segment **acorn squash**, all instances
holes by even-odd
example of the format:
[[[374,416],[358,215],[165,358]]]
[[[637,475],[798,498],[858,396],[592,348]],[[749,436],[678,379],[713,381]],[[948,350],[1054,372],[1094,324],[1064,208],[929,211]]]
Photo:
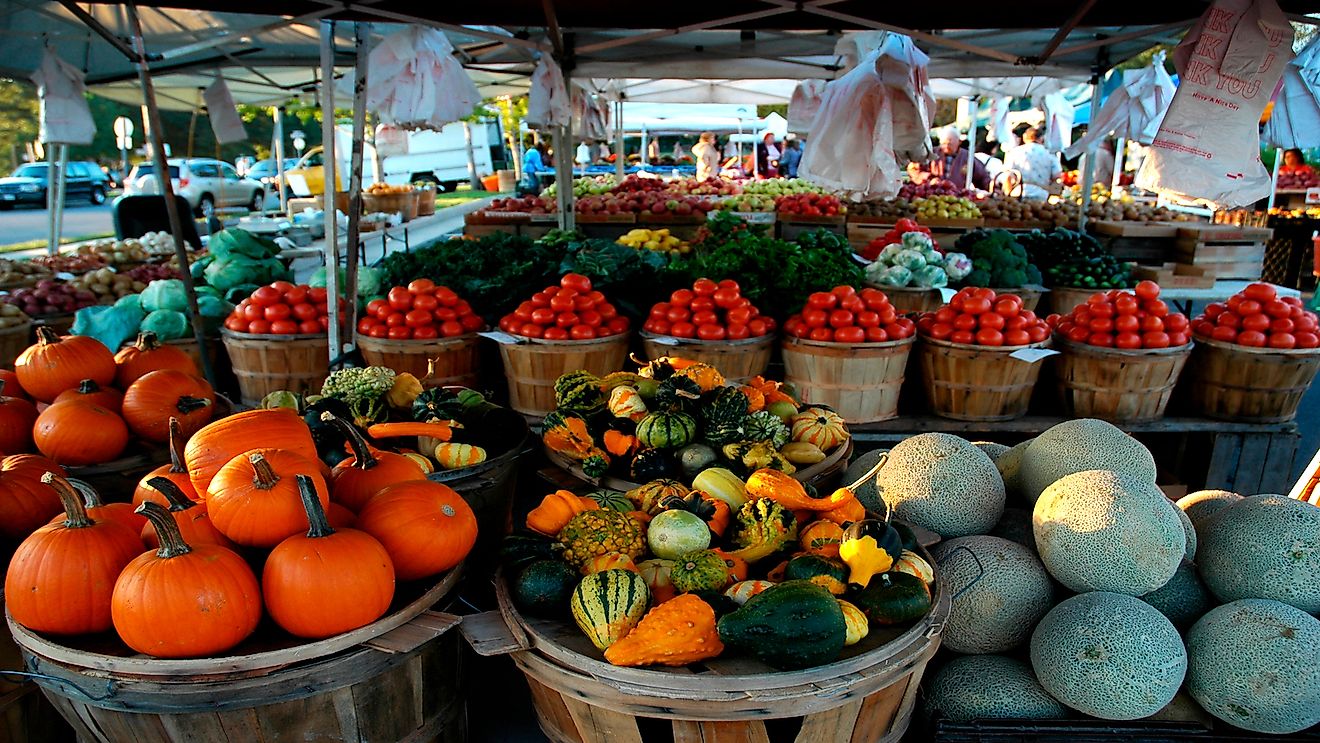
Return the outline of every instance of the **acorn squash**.
[[[794,670],[829,663],[837,658],[847,639],[847,628],[842,609],[835,597],[824,588],[806,581],[787,581],[755,595],[737,610],[719,618],[718,628],[721,639],[729,648],[751,654],[768,665],[779,670]]]

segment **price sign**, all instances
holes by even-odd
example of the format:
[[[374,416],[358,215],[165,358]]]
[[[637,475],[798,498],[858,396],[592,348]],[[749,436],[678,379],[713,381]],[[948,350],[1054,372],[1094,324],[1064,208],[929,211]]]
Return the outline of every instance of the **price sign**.
[[[1315,188],[1307,188],[1305,196],[1305,204],[1320,204],[1320,187]]]

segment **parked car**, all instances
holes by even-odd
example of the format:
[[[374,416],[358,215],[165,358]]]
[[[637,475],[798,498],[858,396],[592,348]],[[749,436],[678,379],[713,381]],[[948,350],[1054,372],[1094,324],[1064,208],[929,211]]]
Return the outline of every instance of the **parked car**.
[[[255,162],[247,171],[245,177],[259,181],[264,185],[266,192],[273,192],[275,183],[278,175],[275,159],[266,159]],[[286,172],[293,169],[298,164],[298,158],[284,158],[284,168]]]
[[[209,218],[217,207],[246,207],[253,211],[260,211],[264,203],[264,189],[261,181],[240,177],[232,165],[215,159],[192,158],[188,159],[168,159],[168,164],[173,190],[185,199],[197,215]],[[160,193],[153,163],[140,163],[134,167],[125,185],[125,195],[152,195]]]
[[[0,178],[0,209],[11,209],[15,204],[30,203],[44,205],[47,199],[49,163],[27,163],[16,169],[10,177]],[[65,173],[65,188],[66,202],[76,199],[87,199],[93,204],[102,204],[106,201],[109,184],[107,177],[96,163],[88,161],[68,162]]]

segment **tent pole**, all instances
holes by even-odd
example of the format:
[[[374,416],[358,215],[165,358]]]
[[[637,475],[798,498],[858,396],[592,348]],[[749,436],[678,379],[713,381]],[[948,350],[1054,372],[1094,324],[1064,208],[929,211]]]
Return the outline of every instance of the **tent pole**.
[[[276,186],[279,190],[278,197],[281,213],[286,214],[288,210],[287,195],[287,190],[284,186],[284,162],[285,158],[284,149],[283,105],[274,107],[274,142],[272,153],[276,160]]]
[[[622,182],[625,177],[626,165],[623,118],[623,104],[620,100],[615,102],[615,145],[614,149],[616,158],[615,166],[616,180]]]
[[[62,237],[62,223],[67,193],[67,175],[69,159],[69,145],[66,143],[59,145],[60,156],[56,180],[58,189],[54,212],[53,235],[52,245],[58,253]]]
[[[356,314],[357,282],[360,247],[360,220],[362,200],[362,182],[364,154],[364,135],[366,124],[366,91],[369,78],[368,57],[368,41],[370,37],[370,25],[362,22],[354,22],[354,37],[356,52],[353,108],[349,195],[349,219],[346,252],[346,276],[344,292],[347,298],[343,328],[356,328]],[[342,345],[351,346],[352,334],[348,334]],[[383,241],[382,250],[383,255],[385,246]]]
[[[1267,205],[1267,211],[1275,208],[1279,173],[1283,157],[1283,147],[1276,147],[1274,163],[1272,169],[1270,194],[1269,195]]]
[[[63,195],[64,171],[67,166],[67,145],[50,142],[47,146],[47,159],[48,163],[47,174],[48,254],[53,256],[59,252],[61,208],[63,204]]]
[[[640,148],[641,147],[639,154],[640,156],[640,161],[643,166],[649,165],[649,147],[647,132],[644,124],[641,130]]]
[[[339,273],[338,238],[335,199],[338,185],[337,176],[337,157],[334,97],[334,21],[321,21],[320,29],[322,141],[323,151],[323,204],[325,223],[325,257],[328,325],[329,357],[332,366],[338,361],[343,351],[340,330],[340,319],[338,307],[339,289]],[[350,213],[349,220],[353,219],[355,215]]]
[[[1121,185],[1121,175],[1123,171],[1127,142],[1124,137],[1117,138],[1115,146],[1114,167],[1110,185],[1111,193]]]
[[[968,134],[968,158],[965,170],[965,190],[971,191],[973,185],[973,178],[976,149],[976,140],[977,118],[979,103],[979,98],[971,97],[969,108],[970,112]]]
[[[141,23],[135,2],[127,2],[126,8],[133,37],[134,60],[144,97],[143,116],[145,126],[144,139],[149,142],[155,173],[164,202],[177,257],[182,268],[190,264],[183,234],[182,219],[175,196],[169,171],[159,110],[144,43]],[[191,272],[185,269],[181,271],[193,334],[201,349],[208,348]],[[199,354],[203,372],[210,385],[216,387],[216,380],[209,353]]]
[[[481,190],[482,187],[477,174],[472,132],[470,122],[463,120],[462,125],[464,134],[465,148],[470,185],[473,191]]]

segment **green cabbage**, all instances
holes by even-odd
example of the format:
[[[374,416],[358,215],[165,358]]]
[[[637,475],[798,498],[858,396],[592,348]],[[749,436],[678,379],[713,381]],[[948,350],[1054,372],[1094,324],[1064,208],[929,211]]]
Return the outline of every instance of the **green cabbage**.
[[[148,314],[141,322],[140,327],[142,331],[154,332],[160,340],[172,340],[185,337],[189,331],[189,326],[186,316],[180,312],[169,310],[157,310]]]
[[[218,261],[230,257],[239,256],[255,259],[266,259],[276,257],[280,251],[279,246],[271,240],[254,235],[244,230],[232,228],[223,230],[211,236],[208,246],[209,251]]]
[[[218,258],[207,266],[203,272],[206,282],[222,292],[227,292],[235,286],[246,284],[264,285],[279,280],[290,280],[291,274],[282,262],[275,258],[257,259],[241,256],[233,256],[226,258]]]
[[[159,310],[172,310],[178,312],[184,312],[188,310],[188,305],[186,291],[181,279],[165,279],[151,282],[141,294],[141,308],[148,312],[153,312]]]

